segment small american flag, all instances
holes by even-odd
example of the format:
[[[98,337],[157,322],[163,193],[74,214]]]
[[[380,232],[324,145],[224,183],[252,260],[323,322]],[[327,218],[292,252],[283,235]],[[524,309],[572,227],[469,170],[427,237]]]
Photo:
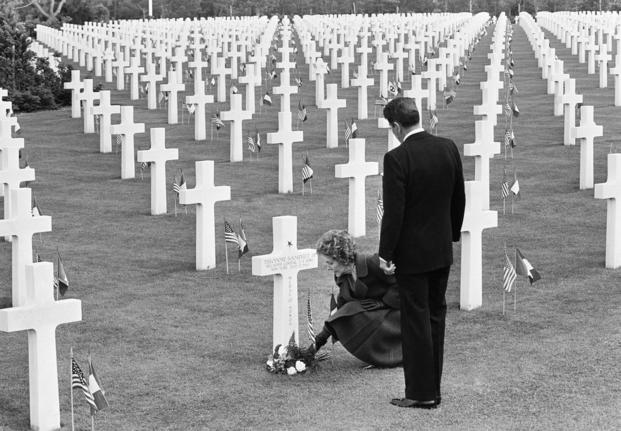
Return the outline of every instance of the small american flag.
[[[519,94],[517,86],[511,81],[509,84],[509,89],[511,94]]]
[[[509,191],[510,185],[510,184],[506,177],[506,174],[505,174],[501,183],[501,196],[503,200],[509,197],[510,189]]]
[[[346,144],[347,144],[352,135],[352,130],[349,123],[346,121],[345,120],[346,125],[345,136],[345,140]]]
[[[444,90],[443,94],[445,101],[446,105],[448,105],[454,101],[456,94],[455,90],[451,90]]]
[[[376,209],[376,216],[378,225],[381,226],[381,224],[384,212],[383,200],[382,197],[381,190],[378,190],[377,204]]]
[[[430,116],[429,120],[429,124],[430,130],[432,130],[436,127],[439,122],[439,120],[437,116],[435,111],[429,110],[429,116]]]
[[[224,232],[225,242],[233,243],[236,244],[239,248],[239,242],[238,237],[229,222],[225,220],[224,223]]]
[[[301,101],[300,99],[298,106],[298,119],[303,122],[305,122],[307,119],[307,110],[306,106],[301,103]]]
[[[314,173],[310,165],[308,154],[306,154],[305,157],[304,161],[304,165],[302,169],[302,178],[304,183],[313,178],[313,173]]]
[[[212,122],[216,127],[217,130],[220,130],[220,128],[224,127],[224,123],[223,122],[220,118],[220,114],[219,111],[211,118]]]
[[[357,137],[357,133],[358,129],[357,125],[354,119],[352,119],[351,124],[351,138],[355,138]]]
[[[255,142],[257,147],[257,151],[260,152],[262,147],[262,144],[260,134],[257,130],[256,132],[256,142]]]
[[[96,409],[96,404],[95,404],[93,396],[88,389],[88,385],[84,377],[83,373],[75,359],[72,358],[72,389],[81,389],[85,397],[87,402],[91,407]]]
[[[520,112],[518,108],[516,103],[514,102],[513,101],[512,108],[512,112],[514,117],[519,117]]]
[[[507,117],[510,117],[512,113],[512,110],[510,105],[508,104],[510,103],[506,103],[504,106],[504,112]]]
[[[301,87],[302,86],[302,82],[301,78],[297,77],[294,78],[296,83],[298,87]]]
[[[250,152],[254,153],[256,151],[256,147],[255,142],[253,137],[249,135],[247,139],[248,144],[248,148]]]
[[[308,291],[307,300],[307,329],[308,337],[311,342],[311,343],[315,343],[316,338],[314,329],[313,324],[310,295],[310,290]]]
[[[265,104],[271,106],[272,106],[272,100],[270,95],[268,91],[264,96],[262,100],[263,104]]]
[[[178,194],[182,190],[186,190],[187,186],[184,177],[183,172],[181,172],[180,178],[178,183],[176,177],[173,181],[173,191]]]
[[[516,271],[507,254],[505,249],[505,263],[503,271],[503,287],[506,292],[511,292],[514,283],[517,277]]]
[[[241,218],[240,219],[240,233],[238,236],[239,258],[249,251],[249,249],[245,232]]]

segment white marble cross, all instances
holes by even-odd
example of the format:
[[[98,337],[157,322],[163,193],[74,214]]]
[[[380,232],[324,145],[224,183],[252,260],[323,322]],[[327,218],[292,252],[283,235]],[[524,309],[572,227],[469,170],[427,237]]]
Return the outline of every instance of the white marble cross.
[[[82,320],[81,301],[76,299],[65,299],[57,302],[53,298],[53,265],[50,261],[25,265],[24,303],[0,310],[0,331],[7,333],[28,330],[29,388],[30,423],[32,429],[44,431],[60,430],[60,418],[58,372],[55,331],[57,326],[64,323],[74,322]]]
[[[593,188],[593,142],[594,138],[603,136],[603,126],[594,124],[593,113],[593,106],[582,106],[580,109],[580,126],[571,129],[571,135],[572,139],[580,139],[580,189],[588,189]]]
[[[561,99],[564,109],[564,145],[575,145],[575,139],[572,135],[571,131],[575,127],[576,111],[576,105],[583,102],[583,96],[575,93],[575,79],[569,78],[564,81],[564,93]]]
[[[412,75],[411,84],[411,89],[405,90],[404,93],[404,97],[409,97],[414,99],[418,110],[421,115],[424,111],[423,104],[423,99],[429,100],[429,89],[422,89],[422,79],[421,75],[417,74],[418,75]]]
[[[608,63],[611,59],[611,55],[608,52],[606,44],[601,44],[599,49],[599,53],[597,56],[597,60],[599,67],[599,88],[606,88],[608,79]]]
[[[388,129],[387,144],[387,152],[395,148],[400,145],[399,141],[393,133],[392,128],[387,120],[383,117],[378,117],[377,122],[377,127],[381,129]],[[422,113],[421,116],[422,118]]]
[[[388,71],[393,70],[395,66],[388,61],[388,54],[384,53],[378,53],[378,57],[376,62],[374,66],[374,70],[379,70],[380,74],[379,83],[379,91],[381,96],[388,97]]]
[[[489,186],[490,182],[489,173],[489,162],[495,155],[500,153],[500,142],[494,142],[494,128],[492,124],[489,120],[477,120],[475,123],[475,142],[473,143],[464,145],[464,156],[470,156],[475,157],[475,180],[481,182],[484,186],[478,191],[482,194],[479,198],[481,203],[481,208],[485,210],[489,209]]]
[[[357,94],[357,99],[358,103],[357,114],[358,112],[357,118],[361,120],[368,118],[368,102],[367,98],[368,90],[368,86],[374,85],[374,79],[366,77],[366,70],[361,70],[364,68],[360,67],[358,69],[358,77],[351,80],[351,85],[357,87],[358,87]]]
[[[326,148],[338,148],[338,109],[346,107],[346,99],[338,99],[337,88],[337,84],[327,84],[327,95],[322,104],[324,109],[326,109],[327,118],[326,141]]]
[[[111,120],[112,114],[120,114],[120,105],[110,105],[110,90],[103,90],[99,92],[100,102],[98,106],[94,106],[91,111],[93,115],[99,115],[100,117],[99,127],[100,149],[100,153],[109,153],[112,151],[111,132]]]
[[[273,250],[270,254],[252,257],[252,274],[260,276],[273,276],[274,295],[273,314],[273,347],[279,344],[286,345],[294,333],[296,342],[299,346],[297,277],[300,270],[316,268],[318,264],[317,252],[313,249],[297,249],[297,216],[281,216],[273,218]]]
[[[171,160],[178,160],[178,149],[169,149],[165,148],[165,128],[150,128],[150,136],[151,146],[149,150],[142,150],[137,152],[137,159],[138,163],[146,162],[151,164],[151,215],[165,214],[167,210],[166,177],[166,161]]]
[[[122,55],[117,54],[115,59],[112,64],[115,69],[116,67],[116,90],[121,91],[125,89],[125,74],[124,70],[130,63],[124,59]]]
[[[437,83],[437,79],[439,79],[441,72],[437,70],[436,65],[437,64],[435,59],[428,59],[428,70],[421,73],[422,78],[427,80],[428,98],[427,102],[428,109],[432,110],[436,109],[436,101]]]
[[[466,206],[461,230],[462,234],[461,243],[460,303],[460,308],[464,310],[472,310],[478,308],[482,305],[482,230],[498,226],[497,212],[484,208],[483,198],[485,189],[489,189],[489,185],[479,181],[465,181]]]
[[[238,78],[239,84],[244,84],[246,89],[245,94],[245,100],[246,110],[253,114],[255,113],[255,88],[257,80],[257,74],[255,72],[255,68],[253,63],[246,63],[245,71],[245,75]],[[260,74],[258,76],[260,79]]]
[[[205,94],[205,82],[201,80],[199,81],[195,81],[194,87],[195,95],[186,96],[186,104],[192,104],[196,106],[196,109],[194,115],[194,139],[197,141],[206,140],[206,104],[210,104],[214,102],[214,96],[212,95]]]
[[[144,73],[144,67],[141,66],[141,58],[138,52],[136,55],[131,58],[129,66],[125,67],[125,73],[130,75],[130,100],[139,100],[139,75]]]
[[[12,212],[12,207],[11,190],[20,188],[20,182],[35,181],[35,170],[29,167],[19,168],[19,149],[23,147],[23,138],[14,139],[12,138],[5,139],[0,133],[0,149],[2,158],[0,165],[0,184],[2,188],[4,199],[4,218],[9,219]],[[10,235],[6,239],[10,241]]]
[[[0,235],[7,235],[12,237],[12,300],[15,307],[26,303],[25,273],[26,264],[32,263],[33,256],[32,249],[32,238],[35,233],[47,232],[51,231],[51,216],[33,216],[31,204],[31,188],[18,188],[10,191],[10,197],[13,206],[10,217],[0,221]]]
[[[252,118],[252,114],[248,111],[242,109],[242,94],[231,94],[231,105],[229,111],[223,111],[219,114],[222,121],[229,121],[232,123],[230,129],[230,161],[234,162],[243,161],[243,135],[242,124],[244,120],[248,120]]]
[[[116,135],[122,135],[121,166],[121,179],[130,179],[135,177],[134,137],[136,133],[145,133],[145,123],[134,123],[134,106],[129,106],[122,106],[120,112],[122,121],[118,124],[111,125],[110,130],[111,134]]]
[[[613,153],[607,155],[607,182],[595,184],[594,195],[595,199],[607,199],[606,243],[605,264],[606,268],[615,269],[621,266],[621,212],[617,200],[621,198],[621,154]]]
[[[349,160],[347,164],[339,164],[335,165],[335,178],[349,178],[348,225],[348,231],[352,236],[357,237],[366,235],[366,177],[372,175],[377,175],[379,171],[378,162],[368,162],[365,160],[366,152],[366,143],[364,138],[351,138],[349,141]]]
[[[231,68],[227,68],[225,63],[226,59],[222,57],[216,57],[216,65],[212,64],[212,75],[217,75],[217,85],[216,102],[226,102],[226,75],[231,75]]]
[[[350,63],[354,62],[354,57],[350,54],[350,50],[346,47],[341,48],[341,54],[338,59],[338,63],[341,64],[340,71],[341,69],[341,88],[346,89],[344,88],[349,88],[350,82],[349,74],[349,69]]]
[[[290,112],[278,112],[278,120],[279,128],[277,132],[267,134],[267,144],[279,144],[279,154],[278,189],[279,193],[293,193],[293,174],[292,151],[292,146],[294,142],[303,142],[303,131],[292,131],[292,121]]]
[[[147,73],[140,77],[141,82],[145,82],[148,87],[147,91],[148,95],[148,109],[153,110],[157,109],[157,100],[158,94],[157,83],[162,80],[162,76],[156,73],[156,67],[154,63],[147,62]]]
[[[287,74],[284,70],[281,74],[280,79],[280,86],[273,87],[273,95],[281,95],[280,112],[291,112],[291,107],[290,98],[291,94],[298,94],[298,85],[290,85],[290,77],[287,69]]]
[[[497,123],[497,115],[502,114],[502,106],[496,103],[497,99],[497,90],[492,90],[492,94],[488,88],[482,88],[482,105],[475,105],[473,108],[474,115],[479,115],[484,117],[483,119],[491,122],[494,127]]]
[[[80,79],[80,70],[71,70],[71,82],[64,82],[64,89],[71,90],[71,118],[80,118],[81,114],[80,99],[80,92],[83,88],[84,84]]]
[[[94,119],[94,115],[92,113],[92,109],[94,105],[94,100],[99,100],[100,94],[99,92],[93,92],[93,79],[85,79],[83,82],[83,89],[80,95],[80,100],[84,102],[83,105],[84,133],[95,133]]]
[[[182,189],[179,193],[179,202],[184,205],[193,204],[197,204],[196,213],[196,270],[206,270],[216,267],[216,257],[215,220],[214,207],[216,202],[223,201],[231,199],[230,186],[215,186],[214,179],[214,162],[211,160],[195,161],[196,179],[196,186],[191,189]]]
[[[610,73],[614,76],[614,106],[621,106],[621,57],[618,54],[615,67],[610,69]],[[621,46],[621,40],[616,42],[618,46]]]
[[[194,82],[194,89],[196,94],[197,86],[199,82],[203,81],[202,74],[202,70],[207,68],[209,64],[208,62],[202,59],[202,52],[200,47],[194,49],[194,59],[188,62],[188,67],[194,70],[193,74]]]
[[[168,94],[168,124],[178,124],[178,92],[185,91],[185,84],[177,82],[177,73],[173,70],[168,70],[168,76],[167,83],[160,85],[160,91],[167,92]]]
[[[324,77],[328,72],[328,65],[324,62],[322,58],[317,58],[315,65],[315,103],[318,108],[323,108],[322,104],[324,100],[325,88],[325,82]]]

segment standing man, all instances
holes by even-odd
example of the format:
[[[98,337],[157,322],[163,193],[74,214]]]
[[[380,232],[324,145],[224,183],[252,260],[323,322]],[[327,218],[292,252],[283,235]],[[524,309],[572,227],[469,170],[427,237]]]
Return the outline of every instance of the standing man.
[[[383,114],[401,145],[385,154],[383,182],[384,214],[382,221],[379,250],[380,265],[387,274],[395,273],[399,288],[400,299],[405,398],[395,398],[390,403],[400,407],[435,408],[441,403],[441,382],[446,310],[445,295],[450,268],[453,261],[452,242],[459,241],[465,206],[464,180],[460,154],[454,142],[425,132],[421,125],[420,115],[412,98],[400,97],[392,100],[384,107]]]

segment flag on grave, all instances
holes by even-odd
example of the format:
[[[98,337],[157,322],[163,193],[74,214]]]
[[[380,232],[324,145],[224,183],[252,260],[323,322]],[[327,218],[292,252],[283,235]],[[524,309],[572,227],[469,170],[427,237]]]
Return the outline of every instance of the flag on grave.
[[[514,174],[514,181],[510,188],[510,190],[514,195],[516,199],[519,197],[520,189],[519,182],[517,178],[515,171]]]
[[[528,277],[529,281],[531,285],[542,278],[538,272],[523,255],[520,250],[516,246],[516,274]]]
[[[224,123],[223,122],[220,118],[220,114],[219,111],[217,111],[212,118],[212,122],[216,127],[217,130],[220,130],[220,128],[224,127]]]
[[[393,95],[393,96],[398,94],[397,88],[396,84],[392,81],[391,80],[388,84],[388,90],[389,94]]]
[[[516,272],[505,250],[505,264],[503,270],[503,287],[506,292],[511,292],[514,283],[517,277]]]
[[[346,127],[345,132],[345,143],[347,144],[352,135],[352,131],[349,123],[345,120]]]
[[[89,390],[88,384],[85,379],[82,371],[75,359],[71,357],[72,365],[72,389],[80,389],[83,393],[87,402],[92,408],[96,408],[96,405],[93,396]]]
[[[214,86],[216,83],[215,77],[212,76],[210,82],[210,86]]]
[[[69,287],[68,277],[67,277],[61,257],[59,252],[57,252],[57,272],[56,276],[54,280],[54,286],[58,291],[58,292],[62,298],[64,296]]]
[[[354,119],[352,117],[351,126],[351,138],[357,138],[357,134],[358,128],[356,123]]]
[[[503,200],[509,197],[510,193],[510,184],[506,176],[506,172],[503,173],[503,178],[501,184],[501,196]]]
[[[402,86],[401,82],[397,79],[396,79],[395,83],[398,95],[400,93],[402,93]]]
[[[514,117],[519,117],[520,112],[518,108],[516,103],[514,101],[512,104],[512,112]]]
[[[249,151],[253,153],[256,151],[256,147],[254,139],[250,134],[247,138],[248,146]]]
[[[436,127],[439,122],[439,120],[436,114],[436,111],[434,110],[429,110],[429,124],[430,130],[432,130]]]
[[[234,94],[238,94],[239,92],[238,88],[234,85],[232,85],[231,88],[231,93]]]
[[[455,85],[459,86],[460,84],[460,78],[461,80],[460,73],[458,72],[456,72],[453,78],[454,80]]]
[[[262,100],[263,104],[267,105],[272,106],[272,100],[270,95],[267,91]]]
[[[260,152],[262,147],[261,139],[260,134],[257,129],[256,134],[256,142],[255,142],[257,147],[257,151]]]
[[[311,306],[310,293],[310,288],[307,295],[307,329],[308,337],[311,343],[315,343],[316,338],[313,323]]]
[[[109,406],[107,401],[105,397],[105,393],[101,386],[96,374],[91,358],[89,353],[89,375],[88,386],[89,390],[93,397],[95,406],[91,405],[91,416],[97,411],[102,410]]]
[[[302,86],[302,82],[301,78],[297,77],[294,78],[296,83],[298,87],[301,87]]]
[[[301,103],[301,99],[300,98],[298,105],[298,118],[300,121],[305,122],[307,119],[307,110],[306,106]]]
[[[381,226],[381,224],[384,212],[383,202],[381,190],[378,190],[377,202],[376,211],[376,216],[378,225]]]
[[[507,128],[505,132],[504,139],[504,145],[513,148],[516,146],[514,140],[514,134],[512,129],[511,128]]]
[[[186,106],[186,108],[188,112],[190,115],[194,114],[196,109],[196,105],[195,104],[187,103]]]
[[[509,84],[509,89],[511,94],[519,94],[519,92],[517,86],[513,82],[512,80]]]
[[[183,172],[181,171],[179,182],[177,182],[177,180],[176,175],[173,180],[173,184],[172,187],[174,192],[178,195],[181,190],[186,190],[187,186],[185,181]]]
[[[308,154],[308,153],[305,156],[304,161],[304,165],[302,169],[302,175],[303,183],[305,183],[309,180],[313,178],[313,173],[314,173],[310,165]]]
[[[36,198],[33,192],[32,197],[32,215],[33,217],[37,217],[42,215],[41,211],[36,200]]]
[[[448,105],[454,101],[456,94],[455,90],[449,90],[445,89],[443,92],[443,94],[445,101],[446,105]]]
[[[504,105],[504,112],[507,117],[510,117],[512,113],[512,111],[511,107],[508,102]]]
[[[278,76],[278,72],[277,74],[276,69],[274,69],[268,73],[268,78],[273,80],[277,78]]]
[[[224,232],[225,242],[233,243],[237,245],[239,247],[238,237],[229,222],[225,220],[224,223]]]
[[[241,259],[241,256],[249,251],[249,249],[246,236],[241,217],[240,219],[240,234],[238,235],[239,247],[239,256]]]

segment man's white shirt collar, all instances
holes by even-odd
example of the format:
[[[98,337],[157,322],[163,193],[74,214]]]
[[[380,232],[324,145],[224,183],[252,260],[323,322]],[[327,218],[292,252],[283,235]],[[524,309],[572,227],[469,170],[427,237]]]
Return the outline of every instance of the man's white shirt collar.
[[[418,133],[422,132],[425,130],[421,127],[418,127],[411,131],[404,137],[403,141],[405,142],[410,136],[415,134]]]

